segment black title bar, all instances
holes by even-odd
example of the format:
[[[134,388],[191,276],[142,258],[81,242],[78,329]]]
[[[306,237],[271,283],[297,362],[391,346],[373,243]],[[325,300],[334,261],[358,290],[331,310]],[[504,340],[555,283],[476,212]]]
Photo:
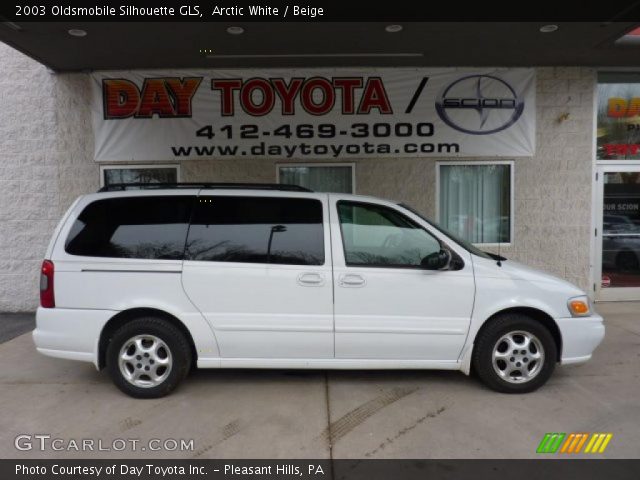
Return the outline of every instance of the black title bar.
[[[306,22],[310,21],[331,22],[394,22],[477,21],[569,22],[576,21],[601,22],[619,22],[640,21],[640,1],[618,0],[601,1],[579,0],[518,2],[504,0],[484,1],[436,1],[397,0],[384,2],[349,0],[263,1],[251,2],[180,0],[159,1],[147,0],[116,1],[112,0],[7,0],[0,5],[1,20],[18,24],[22,22],[89,22],[93,21],[108,22],[112,21],[195,22]]]
[[[216,480],[394,480],[488,480],[508,479],[529,480],[637,480],[640,469],[640,460],[572,459],[547,458],[538,460],[325,460],[151,460],[4,460],[0,460],[0,477],[4,480],[77,480],[81,479],[128,480],[132,479],[195,480],[199,479]]]

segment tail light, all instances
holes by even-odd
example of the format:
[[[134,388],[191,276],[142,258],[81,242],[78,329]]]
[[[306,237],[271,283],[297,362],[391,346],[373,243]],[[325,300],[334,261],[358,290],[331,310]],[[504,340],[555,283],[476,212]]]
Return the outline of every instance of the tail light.
[[[40,303],[43,308],[55,308],[54,285],[54,263],[49,260],[44,260],[41,267],[40,286]]]

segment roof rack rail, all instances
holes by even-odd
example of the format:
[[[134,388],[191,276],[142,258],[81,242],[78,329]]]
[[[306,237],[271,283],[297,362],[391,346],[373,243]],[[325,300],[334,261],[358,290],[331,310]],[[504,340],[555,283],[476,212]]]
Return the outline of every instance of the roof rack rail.
[[[193,183],[189,182],[185,183],[181,182],[179,183],[116,183],[105,186],[99,189],[98,192],[109,192],[116,191],[139,190],[168,189],[194,188],[235,189],[270,190],[298,192],[312,192],[312,190],[301,186],[290,184],[251,183],[201,183],[197,182]]]

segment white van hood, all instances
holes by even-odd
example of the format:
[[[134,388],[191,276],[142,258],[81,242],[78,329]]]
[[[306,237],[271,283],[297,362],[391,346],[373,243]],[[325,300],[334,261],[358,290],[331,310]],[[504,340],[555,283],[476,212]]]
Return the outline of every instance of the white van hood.
[[[477,274],[487,277],[502,277],[506,276],[514,280],[557,285],[557,290],[561,290],[571,295],[585,295],[585,292],[575,285],[559,277],[511,260],[503,260],[499,267],[496,260],[473,256],[474,265]]]

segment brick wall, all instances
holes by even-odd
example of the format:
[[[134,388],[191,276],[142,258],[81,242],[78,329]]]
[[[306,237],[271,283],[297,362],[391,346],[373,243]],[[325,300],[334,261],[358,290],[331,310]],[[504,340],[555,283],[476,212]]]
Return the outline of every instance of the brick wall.
[[[3,107],[0,117],[0,311],[33,311],[38,303],[39,268],[52,232],[61,216],[74,198],[98,187],[98,168],[92,160],[93,142],[88,101],[88,76],[79,74],[54,75],[43,66],[0,42],[0,103]]]
[[[22,311],[35,309],[38,301],[38,269],[52,231],[63,212],[78,195],[96,190],[99,184],[99,168],[93,160],[93,137],[90,122],[89,76],[82,74],[51,74],[43,66],[0,43],[0,98],[4,112],[0,117],[0,311]],[[589,281],[591,217],[593,104],[596,71],[583,68],[538,68],[537,73],[537,148],[535,157],[515,159],[515,228],[513,245],[501,249],[506,256],[558,275],[587,289]],[[391,198],[410,203],[429,216],[435,218],[435,193],[436,159],[364,159],[355,161],[357,193]],[[182,181],[274,182],[276,177],[276,161],[240,159],[236,160],[186,161],[182,162]],[[559,119],[568,113],[566,120]]]

